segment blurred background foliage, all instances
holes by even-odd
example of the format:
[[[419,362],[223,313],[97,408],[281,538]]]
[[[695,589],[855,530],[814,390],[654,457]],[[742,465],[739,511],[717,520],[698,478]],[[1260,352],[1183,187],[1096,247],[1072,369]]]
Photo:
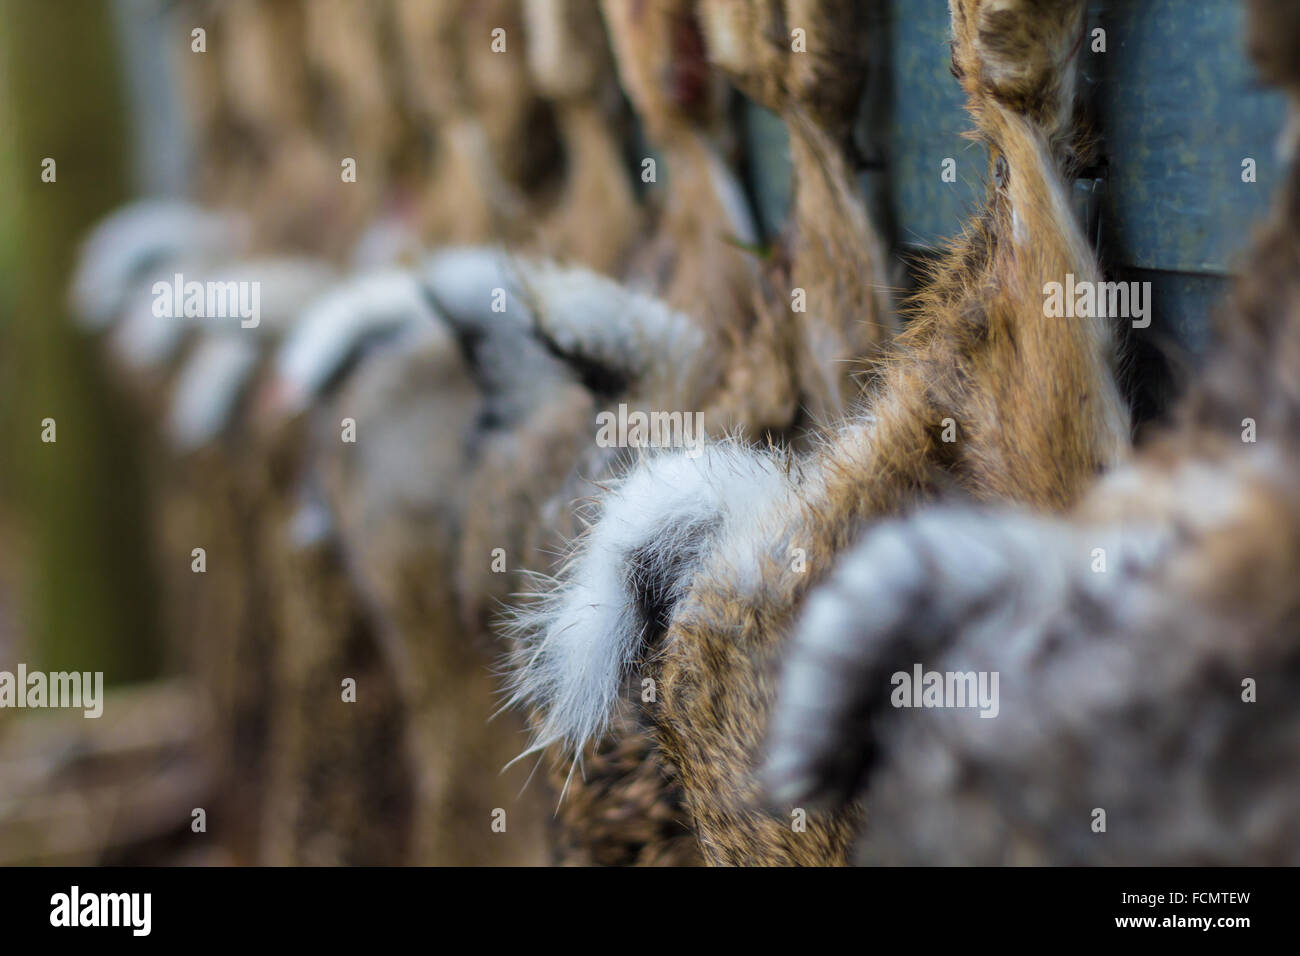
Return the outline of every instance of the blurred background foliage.
[[[148,555],[138,437],[129,430],[122,405],[108,387],[91,338],[78,333],[66,316],[67,280],[80,239],[92,223],[127,197],[127,131],[110,4],[97,0],[0,0],[0,215],[0,667],[11,668],[20,659],[36,669],[103,670],[107,684],[131,682],[157,674],[161,659]],[[41,420],[48,417],[57,422],[57,443],[41,443]],[[41,182],[41,163],[46,156],[57,160],[57,181]]]

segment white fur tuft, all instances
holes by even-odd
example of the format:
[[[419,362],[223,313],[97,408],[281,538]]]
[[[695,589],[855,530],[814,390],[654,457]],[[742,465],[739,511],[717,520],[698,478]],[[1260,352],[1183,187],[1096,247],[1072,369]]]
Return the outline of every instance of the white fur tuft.
[[[561,265],[550,261],[514,258],[499,248],[471,247],[441,251],[427,259],[420,274],[437,302],[457,326],[477,328],[492,337],[526,334],[533,324],[564,353],[578,356],[645,384],[661,396],[698,377],[699,367],[709,354],[707,335],[691,318],[659,300],[585,268]],[[503,361],[533,352],[512,344],[509,355],[498,356]],[[499,288],[504,294],[504,311],[493,311],[494,294]]]
[[[217,282],[257,282],[259,289],[259,324],[244,329],[240,317],[159,320],[172,323],[172,335],[181,327],[198,329],[202,337],[180,372],[173,396],[167,429],[169,438],[178,449],[192,450],[216,438],[228,423],[253,375],[268,339],[276,340],[303,306],[334,276],[332,269],[319,261],[302,258],[283,258],[233,264],[208,271],[207,280]]]
[[[527,308],[517,300],[519,290],[513,261],[506,251],[498,247],[470,246],[442,250],[427,257],[420,267],[420,277],[435,298],[439,307],[455,320],[462,322],[490,323],[502,315],[515,317],[526,322]],[[506,297],[504,313],[493,311],[494,291],[503,289]]]
[[[704,554],[722,529],[746,521],[750,511],[785,490],[785,472],[774,458],[753,452],[735,443],[709,445],[699,458],[673,453],[646,459],[602,499],[600,517],[586,532],[560,574],[560,584],[534,607],[519,611],[516,626],[521,642],[511,702],[539,708],[543,717],[531,750],[562,743],[576,752],[606,729],[614,713],[628,669],[636,659],[647,625],[640,612],[648,588],[656,588],[655,601],[669,607],[682,596]]]
[[[167,427],[168,438],[180,450],[192,450],[210,442],[220,434],[236,407],[239,396],[251,378],[259,357],[259,351],[249,339],[232,336],[208,336],[191,354],[179,374],[172,400]]]
[[[233,251],[242,241],[244,227],[235,217],[206,210],[186,202],[170,200],[147,200],[127,205],[99,223],[84,242],[71,290],[72,307],[83,327],[100,330],[113,322],[127,305],[134,288],[145,272],[154,270],[180,257],[204,258]]]
[[[412,274],[397,270],[387,270],[351,280],[337,287],[310,305],[286,340],[277,357],[276,371],[288,410],[297,411],[309,404],[361,345],[377,337],[400,334],[421,328],[440,329],[437,317]]]
[[[953,645],[961,648],[962,669],[979,669],[993,647],[1004,664],[1038,652],[1036,637],[1062,621],[1064,609],[1081,600],[1125,614],[1135,611],[1133,596],[1121,593],[1140,579],[1168,547],[1171,535],[1155,526],[1134,522],[1083,530],[1049,517],[1009,511],[962,510],[951,506],[937,506],[876,526],[858,546],[840,557],[831,576],[810,593],[782,666],[777,704],[769,724],[768,757],[763,773],[771,796],[779,802],[797,802],[816,797],[830,768],[849,759],[845,742],[863,738],[865,715],[882,708],[891,691],[890,674],[898,667],[936,666]],[[1107,555],[1109,567],[1103,574],[1094,563],[1098,552]]]
[[[579,355],[633,378],[659,387],[658,395],[696,379],[698,368],[710,355],[706,333],[688,316],[654,297],[629,288],[605,276],[581,267],[564,267],[545,261],[520,264],[520,278],[536,314],[537,325],[564,353]]]
[[[558,386],[573,379],[570,373],[543,345],[534,330],[534,312],[520,285],[521,263],[499,247],[465,247],[442,250],[425,260],[419,276],[449,323],[471,347],[474,374],[486,397],[494,419],[504,423],[518,422],[551,398]]]
[[[237,262],[217,262],[201,259],[175,260],[170,264],[149,270],[133,289],[122,319],[111,335],[110,350],[125,366],[138,369],[161,368],[173,359],[190,332],[278,338],[303,307],[336,277],[331,267],[317,260],[299,257],[287,257]],[[209,287],[235,283],[256,285],[257,315],[246,319],[228,304],[225,316],[155,315],[155,284],[160,282],[172,287],[176,273],[182,276],[183,288],[193,282],[203,284],[205,309]],[[171,291],[160,291],[159,295],[172,295]]]
[[[153,284],[163,278],[150,269],[148,275],[137,275],[126,295],[120,318],[109,334],[108,347],[114,358],[126,368],[138,370],[156,369],[165,365],[176,356],[188,332],[194,329],[189,319],[155,315]],[[167,280],[173,271],[196,275],[206,264],[206,260],[185,258],[172,260],[161,268],[168,270]]]

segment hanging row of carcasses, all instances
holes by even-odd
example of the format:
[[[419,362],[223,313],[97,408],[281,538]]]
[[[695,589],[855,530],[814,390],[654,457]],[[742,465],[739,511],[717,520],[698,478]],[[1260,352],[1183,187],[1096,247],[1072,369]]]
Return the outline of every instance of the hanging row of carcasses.
[[[1168,542],[1201,489],[1181,490],[1184,469],[1258,486],[1277,468],[1191,412],[1168,461],[1128,458],[1128,417],[1115,383],[1113,332],[1105,321],[1049,322],[1042,311],[1044,282],[1102,275],[1068,208],[1066,183],[1088,148],[1075,130],[1071,79],[1085,4],[954,2],[953,66],[991,160],[988,202],[904,307],[891,294],[899,273],[856,188],[853,140],[875,7],[841,0],[439,0],[231,0],[181,9],[207,27],[207,52],[183,55],[200,168],[192,201],[136,203],[107,219],[87,241],[73,297],[157,442],[150,460],[166,621],[179,669],[194,676],[212,715],[203,745],[213,764],[208,832],[229,860],[274,863],[835,863],[852,859],[1093,861],[1294,858],[1295,812],[1266,756],[1295,743],[1293,706],[1232,710],[1204,672],[1223,669],[1235,696],[1255,665],[1284,666],[1275,637],[1291,611],[1284,588],[1267,591],[1268,624],[1215,594],[1196,629],[1175,615],[1197,605],[1160,560],[1209,561]],[[793,189],[786,230],[762,251],[732,159],[728,83],[780,115],[790,131]],[[892,673],[929,663],[1002,674],[1000,717],[884,708]],[[1237,780],[1269,808],[1150,819],[1153,806],[1192,807],[1226,755],[1167,756],[1180,733],[1236,742],[1267,714],[1273,725]],[[595,441],[597,413],[618,408],[699,412],[711,440],[700,453],[639,454]],[[157,280],[257,284],[259,318],[159,315]],[[1222,391],[1224,415],[1258,418],[1283,462],[1295,434],[1281,353],[1246,392]],[[941,511],[883,527],[854,550],[865,526],[954,488],[985,506],[1002,501],[1076,520]],[[1166,508],[1136,545],[1104,520],[1142,500],[1136,483]],[[1227,651],[1191,636],[1166,660],[1157,637],[1211,631],[1209,622],[1252,635]],[[1109,547],[1123,572],[1076,582],[1074,559]],[[1273,4],[1251,4],[1285,53],[1300,37]],[[503,630],[497,617],[521,590],[536,594]],[[813,813],[796,804],[830,792],[847,806]],[[1286,500],[1268,499],[1274,527],[1296,528]],[[1110,807],[1112,840],[1096,841],[1095,810]],[[1145,786],[1163,760],[1178,784]],[[1296,89],[1295,73],[1272,62],[1270,79]],[[1284,314],[1259,320],[1287,343]],[[1239,531],[1236,511],[1204,534]],[[637,180],[661,180],[648,206]],[[531,742],[536,756],[500,774]],[[1165,706],[1159,727],[1138,718]]]

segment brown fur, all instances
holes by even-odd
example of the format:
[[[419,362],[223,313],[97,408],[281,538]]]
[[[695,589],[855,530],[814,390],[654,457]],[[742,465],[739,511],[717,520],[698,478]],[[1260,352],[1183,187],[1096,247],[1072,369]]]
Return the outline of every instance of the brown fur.
[[[794,201],[780,251],[770,257],[764,276],[765,293],[760,308],[771,316],[771,326],[791,330],[798,372],[798,400],[817,421],[841,415],[860,392],[863,368],[896,330],[886,245],[871,221],[855,178],[851,154],[852,127],[866,80],[870,20],[883,12],[871,4],[835,0],[771,3],[762,0],[706,0],[700,6],[713,60],[751,97],[782,116],[790,133]],[[805,52],[792,52],[791,29],[804,29]],[[792,312],[793,289],[803,289],[806,311]]]
[[[381,690],[348,715],[360,718],[356,733],[316,734],[309,714],[326,699],[337,701],[337,680],[323,693],[316,683],[321,656],[379,688],[391,682],[357,598],[330,547],[308,554],[285,544],[283,530],[293,504],[297,435],[264,442],[251,435],[254,408],[236,414],[223,441],[184,459],[166,454],[159,494],[169,628],[188,645],[185,657],[217,716],[211,744],[221,776],[213,827],[238,861],[253,862],[267,855],[279,861],[399,860],[390,847],[405,833],[367,834],[358,808],[375,798],[396,807],[409,799],[409,767],[399,760],[391,768],[355,769],[403,718],[391,691]],[[291,246],[334,256],[350,246],[381,195],[383,156],[395,148],[397,118],[382,106],[390,97],[383,72],[373,75],[383,7],[330,3],[302,7],[289,0],[252,4],[241,1],[214,10],[213,62],[196,93],[215,96],[216,105],[204,113],[216,125],[204,139],[246,143],[237,157],[228,149],[219,154],[235,171],[204,187],[203,198],[248,209],[253,220],[251,247],[230,252],[234,256]],[[340,183],[337,162],[324,157],[362,138],[375,150],[357,159],[374,165],[353,184]],[[323,768],[336,764],[339,772],[369,775],[378,790],[332,786],[333,795],[317,802]],[[319,855],[306,844],[332,828],[341,838],[335,849]],[[323,628],[311,606],[320,599],[344,608]],[[312,71],[328,92],[328,104],[311,102],[307,77]],[[200,576],[190,571],[190,548],[207,550],[208,571]],[[402,810],[380,826],[409,826],[409,813]],[[170,381],[154,395],[154,405],[164,407]],[[240,44],[221,44],[226,36],[239,36]]]
[[[1297,787],[1296,629],[1300,613],[1294,582],[1300,570],[1300,500],[1293,481],[1300,458],[1300,172],[1292,156],[1284,184],[1216,329],[1218,342],[1204,376],[1179,406],[1172,424],[1126,466],[1104,479],[1065,522],[1040,514],[985,513],[953,508],[900,523],[886,533],[901,585],[926,611],[924,632],[909,621],[872,615],[873,593],[843,595],[863,608],[857,632],[835,637],[834,660],[820,663],[823,707],[814,706],[817,732],[774,742],[787,779],[811,780],[813,791],[838,792],[856,776],[875,815],[858,851],[861,861],[899,863],[1149,865],[1295,864],[1300,840]],[[1002,713],[980,729],[934,712],[896,711],[870,703],[873,683],[905,660],[968,669],[972,660],[1002,673]],[[1291,3],[1250,2],[1252,49],[1264,76],[1289,92],[1291,124],[1300,114],[1300,21]],[[978,575],[969,576],[952,563],[977,548],[985,557]],[[807,633],[794,654],[806,666],[817,656]],[[1107,812],[1106,833],[1090,831],[1094,807]],[[1257,701],[1243,700],[1243,680],[1258,681]],[[1246,418],[1257,423],[1257,443],[1242,441]],[[1105,546],[1109,567],[1097,574],[1094,548]],[[867,561],[883,539],[872,536],[857,560]],[[829,673],[855,675],[843,689]]]
[[[646,4],[609,3],[603,9],[620,76],[638,116],[671,170],[667,203],[648,239],[630,252],[625,280],[631,286],[651,289],[656,296],[695,319],[714,336],[713,346],[729,356],[746,347],[755,325],[750,299],[754,270],[750,255],[735,247],[714,171],[720,168],[721,93],[714,80],[700,77],[685,84],[693,92],[683,100],[656,80],[664,76],[696,77],[704,69],[702,41],[689,4],[674,0],[659,0]],[[467,504],[461,564],[466,618],[484,621],[521,582],[483,570],[493,547],[505,547],[512,567],[545,567],[576,529],[567,505],[591,491],[590,478],[600,479],[608,464],[599,457],[589,458],[600,399],[576,384],[557,390],[551,401],[507,434],[483,443],[470,485],[478,491]],[[718,401],[709,423],[714,427],[785,422],[792,416],[792,390],[781,387],[780,359],[770,334],[758,334],[764,363],[731,363],[735,380],[725,386],[718,368],[703,369],[703,379],[656,390],[636,385],[618,399],[649,408],[692,409],[717,392],[746,396],[738,401]],[[575,80],[560,73],[547,81],[558,89]],[[755,420],[753,405],[767,411],[769,395],[774,412]],[[590,217],[591,209],[579,209],[575,195],[572,211]]]
[[[412,860],[449,865],[544,863],[551,797],[542,787],[522,791],[527,774],[500,772],[517,752],[524,730],[515,714],[492,719],[497,703],[489,649],[476,631],[462,627],[456,612],[457,545],[464,489],[464,446],[475,424],[479,398],[454,349],[441,338],[422,346],[398,346],[366,358],[330,403],[329,425],[351,416],[358,422],[358,443],[344,445],[333,428],[322,432],[318,443],[319,467],[348,552],[348,567],[379,627],[381,643],[409,715],[400,738],[415,769],[416,797]],[[491,831],[493,808],[507,811],[506,833]]]
[[[648,137],[663,159],[658,179],[670,178],[671,185],[654,235],[633,259],[629,277],[632,282],[650,285],[666,303],[696,317],[721,333],[744,328],[749,314],[749,290],[754,271],[748,255],[733,245],[735,231],[720,197],[714,170],[724,166],[724,90],[708,69],[700,26],[689,0],[647,0],[637,3],[603,0],[602,8],[622,83]]]
[[[542,861],[551,798],[543,787],[519,797],[524,777],[499,771],[517,751],[523,729],[508,716],[489,723],[498,703],[485,642],[455,614],[454,582],[463,569],[457,559],[465,505],[472,454],[466,446],[478,424],[481,397],[458,354],[445,341],[430,347],[402,342],[366,355],[311,417],[315,427],[300,421],[276,444],[304,446],[289,453],[295,478],[280,494],[319,478],[339,526],[337,543],[305,558],[281,542],[277,562],[296,568],[305,561],[349,595],[348,612],[357,623],[347,646],[373,645],[379,658],[372,679],[394,682],[384,719],[401,726],[389,742],[410,769],[411,819],[406,860],[442,864],[534,864]],[[531,141],[535,93],[523,69],[523,32],[516,4],[399,5],[409,56],[431,57],[421,40],[435,41],[450,58],[417,73],[420,102],[447,135],[429,195],[448,218],[423,223],[437,240],[487,240],[521,235],[526,211],[537,208],[518,158],[537,149]],[[301,614],[301,596],[285,592],[285,643],[334,656],[343,636]],[[285,757],[297,765],[314,765],[337,751],[339,762],[355,762],[357,729]],[[281,805],[313,799],[297,790],[308,777],[290,773],[283,779]],[[340,443],[337,424],[344,416],[358,421],[358,444]],[[321,811],[316,825],[346,833],[355,821]],[[507,30],[507,54],[490,52],[490,30],[499,25]],[[506,833],[491,830],[493,809],[507,811]],[[313,579],[286,575],[287,584],[299,590],[318,586]],[[318,628],[315,637],[300,632],[305,623]],[[284,538],[284,521],[272,534],[277,542]]]
[[[861,521],[906,509],[941,484],[954,483],[982,500],[1009,499],[1057,509],[1073,504],[1099,469],[1117,460],[1127,440],[1127,419],[1113,382],[1111,331],[1101,322],[1044,319],[1043,285],[1066,275],[1099,279],[1097,266],[1065,202],[1072,91],[1060,78],[1070,70],[1071,49],[1082,28],[1082,3],[954,1],[954,60],[968,88],[970,110],[998,173],[983,213],[935,269],[931,282],[911,303],[912,321],[897,343],[863,415],[839,430],[808,464],[791,463],[796,499],[779,507],[781,532],[755,556],[765,570],[756,585],[735,582],[725,548],[704,562],[661,641],[647,654],[641,675],[657,677],[661,702],[648,708],[662,752],[680,771],[686,802],[706,857],[714,863],[842,863],[857,825],[856,814],[810,818],[807,833],[793,833],[787,818],[763,810],[753,771],[773,693],[772,669],[807,588],[851,541]],[[796,573],[788,562],[791,546],[807,550],[808,573]],[[946,417],[955,421],[958,439],[949,445],[939,438]]]
[[[149,432],[147,447],[156,569],[160,579],[163,622],[172,644],[170,665],[190,674],[215,719],[202,744],[217,773],[212,809],[213,833],[234,860],[251,863],[257,859],[265,778],[272,632],[266,558],[258,543],[266,498],[262,477],[226,442],[183,457],[167,446],[160,432],[178,369],[197,335],[192,335],[163,368],[114,369]],[[273,246],[296,231],[309,202],[303,192],[277,188],[299,145],[310,141],[304,79],[305,66],[297,7],[287,2],[255,5],[239,2],[211,10],[210,54],[183,58],[190,67],[189,104],[194,107],[200,165],[195,198],[220,207],[232,205],[252,214],[251,247],[231,250],[232,256]],[[297,232],[299,248],[325,249],[330,243],[318,229],[309,239]],[[203,547],[208,569],[200,575],[191,569],[191,550]],[[238,34],[241,45],[221,42]]]
[[[432,4],[418,0],[394,0],[404,77],[415,110],[436,139],[432,170],[422,191],[419,232],[435,243],[468,243],[526,237],[531,217],[541,208],[535,203],[538,182],[556,163],[556,129],[550,107],[540,98],[528,72],[522,13],[518,0],[448,0]],[[506,53],[492,52],[492,30],[506,30]]]
[[[339,242],[324,242],[334,207],[324,199],[338,181],[338,164],[326,155],[317,132],[311,128],[307,57],[302,39],[305,25],[300,0],[236,0],[219,8],[221,36],[238,37],[240,41],[223,43],[209,55],[219,57],[222,88],[237,135],[244,138],[257,161],[243,170],[243,175],[224,181],[231,192],[229,200],[248,210],[253,219],[252,240],[257,249],[327,247],[332,254],[342,251]]]
[[[537,247],[544,255],[571,260],[608,274],[616,274],[625,266],[628,252],[639,239],[645,226],[619,138],[627,122],[621,102],[613,90],[614,66],[596,0],[527,0],[524,4],[530,70],[539,91],[555,105],[564,149],[565,176],[559,196],[538,227]]]
[[[212,732],[203,740],[215,767],[212,833],[235,861],[251,864],[257,860],[261,835],[261,808],[266,785],[266,736],[269,718],[270,659],[267,653],[273,631],[268,618],[271,607],[266,558],[257,545],[264,501],[260,481],[232,458],[230,447],[210,447],[182,460],[167,451],[165,473],[151,491],[160,521],[159,563],[166,631],[181,648],[177,662],[181,672],[196,678],[197,689],[212,716]],[[196,546],[204,548],[206,570],[200,575],[191,570],[191,552]]]
[[[501,578],[487,570],[491,547],[511,544],[515,526],[505,525],[501,536],[471,537],[476,523],[491,522],[541,461],[532,457],[522,470],[512,461],[474,477],[478,454],[517,452],[517,446],[487,443],[486,452],[471,446],[481,410],[478,392],[458,354],[445,343],[431,349],[405,343],[365,356],[316,415],[323,427],[313,435],[300,435],[311,455],[297,467],[322,477],[343,544],[328,572],[336,580],[346,571],[360,605],[350,611],[364,622],[368,639],[378,642],[386,668],[395,677],[404,722],[399,745],[415,773],[411,860],[441,863],[539,863],[552,798],[537,786],[518,799],[523,780],[518,774],[499,775],[501,767],[518,752],[523,730],[508,716],[489,723],[498,701],[478,621],[454,614],[454,581],[483,599]],[[521,234],[522,214],[533,198],[519,191],[510,209],[498,204],[523,182],[506,182],[513,156],[530,149],[526,107],[535,93],[522,73],[523,33],[514,7],[467,8],[465,18],[450,17],[455,9],[400,6],[411,56],[420,39],[433,40],[465,58],[448,74],[441,62],[418,74],[421,102],[467,151],[444,153],[432,191],[455,223],[426,222],[426,227],[448,230],[437,239],[478,240]],[[356,446],[340,443],[335,422],[353,416],[363,436]],[[491,514],[467,506],[466,492],[499,489],[503,498],[488,498]],[[507,54],[489,52],[490,28],[507,28]],[[505,808],[510,822],[504,835],[490,830],[492,809]],[[490,540],[491,546],[460,559],[460,540]],[[475,59],[501,64],[502,77],[472,64]],[[285,612],[287,626],[296,630],[301,615]],[[301,563],[291,547],[281,561]],[[297,779],[284,781],[289,801]]]
[[[654,752],[651,738],[626,717],[602,743],[591,745],[583,755],[581,778],[575,785],[571,779],[557,810],[558,822],[554,861],[562,865],[627,866],[692,866],[700,864],[700,852],[681,803],[681,788],[675,773]]]
[[[270,726],[266,762],[268,773],[261,863],[275,865],[376,865],[412,862],[412,767],[397,742],[401,740],[408,717],[391,668],[381,655],[374,628],[330,538],[297,547],[286,544],[293,515],[291,495],[286,497],[289,509],[272,512],[266,526],[272,536],[275,643],[271,653]],[[348,677],[356,682],[356,702],[344,701],[342,683]]]
[[[720,89],[704,76],[703,49],[689,4],[671,0],[658,0],[648,4],[609,4],[603,8],[621,79],[640,119],[671,169],[672,187],[654,230],[631,254],[626,279],[632,285],[646,288],[716,332],[720,348],[737,343],[752,317],[749,287],[754,274],[749,255],[735,248],[712,170],[721,163],[717,141],[721,120]],[[480,571],[493,547],[506,547],[513,568],[542,566],[575,528],[564,511],[570,499],[590,488],[574,478],[573,469],[591,443],[598,400],[576,385],[560,390],[526,422],[481,449],[471,486],[480,490],[468,504],[462,561],[467,618],[481,621],[519,582]],[[694,396],[675,394],[636,395],[653,407],[691,408]],[[658,83],[660,77],[692,77],[680,82],[692,92],[676,94]],[[559,71],[544,82],[559,90],[577,81]],[[701,392],[718,386],[713,380],[690,384]],[[592,209],[578,209],[576,195],[573,211],[590,217]],[[587,35],[573,31],[568,40]]]
[[[304,36],[300,39],[317,94],[310,107],[321,148],[332,158],[331,181],[320,185],[332,206],[330,214],[348,245],[381,211],[401,183],[396,168],[407,138],[404,113],[398,107],[395,73],[387,68],[384,46],[391,19],[389,4],[375,0],[314,0],[303,5]],[[340,178],[340,163],[344,156],[356,160],[357,181],[344,184]]]

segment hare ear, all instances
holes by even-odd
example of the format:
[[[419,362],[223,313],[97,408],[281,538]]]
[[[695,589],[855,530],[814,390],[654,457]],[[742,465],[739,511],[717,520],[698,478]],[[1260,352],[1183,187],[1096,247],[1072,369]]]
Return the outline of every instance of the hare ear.
[[[534,308],[520,281],[521,264],[502,249],[491,247],[465,247],[441,251],[427,258],[420,269],[421,294],[454,338],[468,369],[485,400],[483,422],[494,428],[508,428],[521,422],[554,395],[556,389],[575,380],[563,361],[550,354],[535,329]]]
[[[232,335],[212,335],[204,338],[187,359],[180,372],[171,400],[167,424],[167,435],[173,446],[183,452],[204,446],[216,438],[230,421],[238,406],[240,396],[252,378],[259,358],[258,348],[248,339]]]
[[[166,265],[179,258],[200,260],[228,255],[241,244],[242,225],[236,218],[208,211],[191,204],[169,200],[149,200],[130,204],[98,223],[83,245],[71,289],[72,306],[80,324],[89,329],[101,329],[112,323],[124,311],[137,284],[152,279],[171,279],[171,275],[152,275],[153,270],[171,272]]]
[[[658,299],[633,290],[609,278],[586,269],[539,262],[521,268],[520,279],[533,311],[536,331],[552,354],[565,363],[598,398],[611,399],[625,394],[632,388],[653,395],[680,394],[680,389],[697,378],[701,361],[709,352],[706,334],[692,319]]]
[[[701,449],[700,455],[666,454],[646,460],[602,499],[600,516],[588,529],[561,571],[558,586],[532,606],[517,609],[514,630],[519,643],[514,665],[512,702],[538,708],[543,716],[533,749],[560,742],[576,751],[607,728],[620,696],[624,679],[646,643],[665,631],[697,568],[729,526],[743,521],[758,496],[778,498],[783,494],[785,475],[778,461],[726,443]]]
[[[1069,577],[1061,569],[1077,561],[1069,531],[1060,523],[1022,514],[937,507],[875,527],[863,542],[840,559],[832,575],[811,593],[802,613],[782,667],[778,701],[770,723],[764,779],[774,802],[840,804],[857,796],[876,760],[876,722],[886,713],[897,684],[892,675],[909,674],[918,662],[935,663],[993,616],[1004,615],[1021,600],[1045,603],[1064,600],[1062,589]],[[1035,568],[1032,587],[1025,587],[1026,568]],[[1007,620],[999,616],[999,636],[1005,632]]]
[[[415,279],[408,272],[389,270],[364,276],[338,286],[315,301],[306,309],[277,355],[277,370],[287,411],[300,410],[340,378],[366,345],[409,332],[423,332],[440,328]]]
[[[615,399],[635,388],[641,394],[689,399],[685,387],[706,377],[701,364],[710,353],[706,334],[693,320],[658,300],[584,268],[561,266],[548,261],[516,259],[498,248],[472,247],[441,252],[425,261],[421,276],[427,297],[454,331],[465,355],[486,394],[507,400],[521,389],[528,391],[516,403],[520,413],[535,405],[540,380],[553,384],[559,378],[580,382],[599,400]]]

